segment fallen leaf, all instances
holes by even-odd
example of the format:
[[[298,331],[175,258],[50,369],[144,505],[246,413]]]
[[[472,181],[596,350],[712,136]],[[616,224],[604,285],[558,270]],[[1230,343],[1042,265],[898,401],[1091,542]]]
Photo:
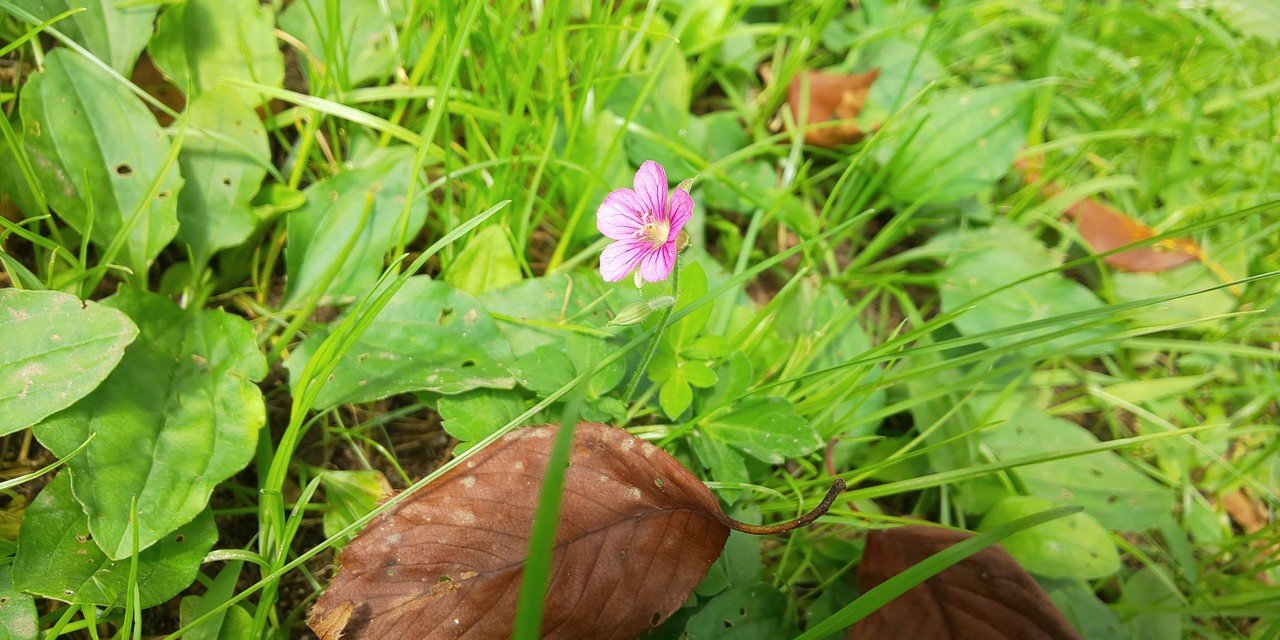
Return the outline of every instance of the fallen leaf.
[[[543,473],[557,426],[540,426],[513,431],[374,520],[341,552],[337,577],[309,613],[308,623],[322,640],[469,638],[478,640],[510,638],[523,567]],[[594,422],[577,426],[569,467],[566,471],[559,524],[553,550],[551,580],[544,608],[543,638],[632,638],[659,624],[680,607],[722,551],[730,528],[757,534],[779,533],[810,523],[828,508],[844,485],[838,481],[817,509],[788,524],[761,527],[736,522],[724,515],[711,491],[668,453],[621,430]]]
[[[1261,502],[1253,499],[1242,490],[1236,490],[1219,495],[1219,501],[1228,515],[1245,533],[1252,534],[1257,532],[1266,527],[1268,520],[1265,507]]]
[[[831,147],[856,141],[864,132],[852,119],[857,117],[864,105],[871,86],[880,74],[878,68],[859,74],[840,74],[812,71],[806,71],[793,77],[789,86],[788,103],[792,113],[798,118],[804,101],[803,87],[807,76],[808,94],[808,109],[805,125],[815,125],[835,119],[845,121],[835,127],[805,128],[805,143],[815,146]]]
[[[1102,253],[1159,235],[1155,229],[1112,207],[1089,197],[1076,202],[1065,210],[1065,214],[1074,220],[1080,234],[1095,252]],[[1159,242],[1106,256],[1103,261],[1126,272],[1157,272],[1171,269],[1204,257],[1200,247],[1189,239],[1171,238]],[[1016,163],[1028,185],[1042,181],[1038,159],[1019,159]],[[1050,182],[1041,185],[1041,190],[1048,198],[1062,192],[1062,186]]]
[[[1074,219],[1080,234],[1097,253],[1110,251],[1157,235],[1156,230],[1128,216],[1116,209],[1091,199],[1085,199],[1072,204],[1065,213]],[[1180,238],[1169,238],[1156,243],[1124,251],[1104,257],[1104,261],[1122,270],[1134,272],[1156,272],[1168,270],[1198,259],[1200,255],[1200,248],[1191,240]]]
[[[895,638],[928,638],[936,640],[1063,639],[1079,640],[1080,636],[1055,606],[1042,588],[1001,547],[989,547],[941,572],[886,604],[853,626],[848,635],[848,639]],[[859,588],[864,593],[930,556],[974,535],[930,526],[906,526],[869,533],[863,557],[858,570]]]

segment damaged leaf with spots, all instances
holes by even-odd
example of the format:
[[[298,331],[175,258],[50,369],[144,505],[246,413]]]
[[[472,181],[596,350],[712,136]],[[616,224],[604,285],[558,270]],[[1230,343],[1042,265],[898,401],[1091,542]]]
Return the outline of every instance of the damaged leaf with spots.
[[[416,276],[407,281],[343,355],[316,399],[315,408],[320,409],[340,404],[374,401],[394,394],[416,391],[457,394],[478,388],[513,388],[515,381],[507,366],[513,357],[494,320],[471,295],[425,276]],[[314,351],[327,335],[323,330],[311,334],[286,361],[292,382],[296,382]]]
[[[995,640],[1010,639],[1078,640],[1081,636],[1062,615],[1045,592],[1009,554],[1000,547],[988,547],[933,576],[880,608],[853,626],[847,636],[851,640],[890,638],[973,639]],[[859,588],[864,593],[933,555],[970,537],[971,533],[926,526],[912,526],[870,532],[857,575]]]
[[[0,335],[6,337],[0,343],[0,436],[29,426],[81,399],[99,385],[119,362],[126,348],[137,337],[138,329],[124,313],[94,302],[82,302],[73,295],[58,292],[3,289],[0,293]]]
[[[33,75],[21,91],[20,109],[26,146],[40,186],[51,208],[71,227],[89,236],[93,243],[104,249],[119,249],[112,259],[141,275],[177,232],[177,194],[183,183],[177,163],[167,160],[170,141],[140,99],[118,82],[102,74],[90,61],[64,47],[48,52],[41,72]]]
[[[311,610],[307,621],[322,640],[476,638],[510,638],[524,562],[542,478],[557,427],[541,426],[514,431],[378,517],[342,551],[337,577]],[[565,481],[542,629],[542,638],[633,638],[659,624],[680,607],[720,554],[731,528],[757,533],[775,533],[809,523],[825,510],[843,484],[838,484],[819,508],[793,523],[771,527],[745,525],[726,518],[709,489],[666,452],[617,428],[595,423],[578,425]]]
[[[804,113],[804,141],[812,146],[831,147],[856,141],[864,132],[854,120],[862,110],[871,87],[880,74],[878,68],[866,72],[857,74],[844,74],[815,71],[806,71],[792,77],[788,90],[788,104],[794,117],[799,120]],[[815,126],[832,120],[842,120],[837,126]]]

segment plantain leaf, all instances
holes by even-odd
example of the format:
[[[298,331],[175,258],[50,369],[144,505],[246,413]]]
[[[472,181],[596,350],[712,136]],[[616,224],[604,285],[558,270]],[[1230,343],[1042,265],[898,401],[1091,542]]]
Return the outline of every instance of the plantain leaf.
[[[398,393],[421,391],[455,394],[478,388],[512,388],[516,382],[508,369],[512,354],[492,319],[472,296],[423,275],[409,279],[350,348],[344,354],[317,397],[315,408],[326,408],[337,404],[373,401]],[[286,361],[292,381],[296,380],[326,333],[322,331],[311,334]]]
[[[411,148],[400,146],[381,151],[376,157],[357,168],[343,170],[334,177],[315,183],[306,190],[307,205],[289,214],[286,265],[288,276],[285,299],[286,306],[296,306],[310,296],[318,295],[322,305],[350,301],[374,284],[382,270],[383,256],[403,233],[406,238],[413,237],[424,223],[426,216],[425,190],[418,188],[412,207],[405,206],[414,154]],[[349,244],[347,256],[341,257]]]
[[[92,0],[12,0],[14,4],[25,10],[41,21],[49,20],[71,9],[84,9],[56,23],[56,28],[123,75],[128,76],[143,49],[152,35],[153,23],[157,10],[157,3]]]
[[[36,437],[57,456],[65,456],[91,436],[95,436],[84,452],[68,461],[75,496],[87,514],[89,531],[111,560],[129,557],[132,548],[131,501],[136,498],[139,548],[145,550],[198,515],[205,507],[214,487],[243,468],[251,460],[265,415],[262,394],[254,383],[266,374],[265,359],[256,346],[253,330],[245,320],[221,311],[183,310],[161,296],[126,288],[103,303],[127,313],[141,329],[139,339],[127,349],[119,366],[94,393],[35,427]]]
[[[71,226],[100,246],[109,246],[118,234],[127,234],[119,259],[136,273],[145,273],[150,262],[174,236],[177,229],[177,193],[183,184],[176,164],[166,164],[169,140],[140,100],[79,55],[64,47],[48,52],[43,71],[32,76],[22,90],[20,109],[27,149],[41,187],[51,207]],[[161,186],[151,202],[145,201],[158,177]]]
[[[113,561],[96,545],[81,507],[72,495],[70,476],[64,471],[43,489],[28,509],[19,536],[13,571],[14,585],[26,592],[75,604],[107,606],[123,606],[129,584],[130,560]],[[141,607],[147,608],[165,602],[189,586],[194,580],[200,564],[217,539],[217,532],[210,510],[202,508],[195,518],[138,555],[138,583]]]
[[[189,105],[187,111],[193,130],[188,133],[179,156],[180,169],[187,181],[179,196],[179,221],[178,240],[190,247],[195,265],[203,265],[217,251],[244,243],[259,221],[250,204],[266,175],[265,163],[271,159],[266,134],[255,112],[228,88],[218,87],[203,94]]]
[[[3,289],[0,293],[0,332],[5,338],[0,344],[0,435],[23,429],[72,404],[94,390],[116,366],[127,347],[137,336],[138,330],[128,317],[118,311],[94,302],[83,303],[74,296],[58,292]]]
[[[284,83],[284,63],[273,32],[274,22],[272,11],[255,0],[186,0],[168,8],[159,18],[149,51],[155,64],[170,81],[190,97],[198,96],[212,88],[222,79],[236,79],[277,87]],[[247,101],[261,100],[257,90],[241,88],[241,97]]]

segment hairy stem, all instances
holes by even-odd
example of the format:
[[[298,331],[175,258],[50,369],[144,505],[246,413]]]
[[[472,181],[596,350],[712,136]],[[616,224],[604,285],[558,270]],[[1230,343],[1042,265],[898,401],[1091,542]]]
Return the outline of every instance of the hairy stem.
[[[664,308],[657,330],[652,339],[639,366],[632,376],[623,399],[624,403],[629,403],[635,392],[641,379],[655,354],[670,317],[674,310],[676,303]],[[679,292],[679,281],[680,263],[679,254],[677,253],[672,272],[672,291],[670,295],[678,300]]]

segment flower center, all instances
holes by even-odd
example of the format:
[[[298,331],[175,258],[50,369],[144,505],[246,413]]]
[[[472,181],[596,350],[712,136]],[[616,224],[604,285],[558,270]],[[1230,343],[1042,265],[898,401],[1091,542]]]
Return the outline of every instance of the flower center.
[[[650,244],[655,248],[664,244],[668,241],[670,231],[669,224],[664,221],[655,221],[644,224],[636,232],[636,237]]]

